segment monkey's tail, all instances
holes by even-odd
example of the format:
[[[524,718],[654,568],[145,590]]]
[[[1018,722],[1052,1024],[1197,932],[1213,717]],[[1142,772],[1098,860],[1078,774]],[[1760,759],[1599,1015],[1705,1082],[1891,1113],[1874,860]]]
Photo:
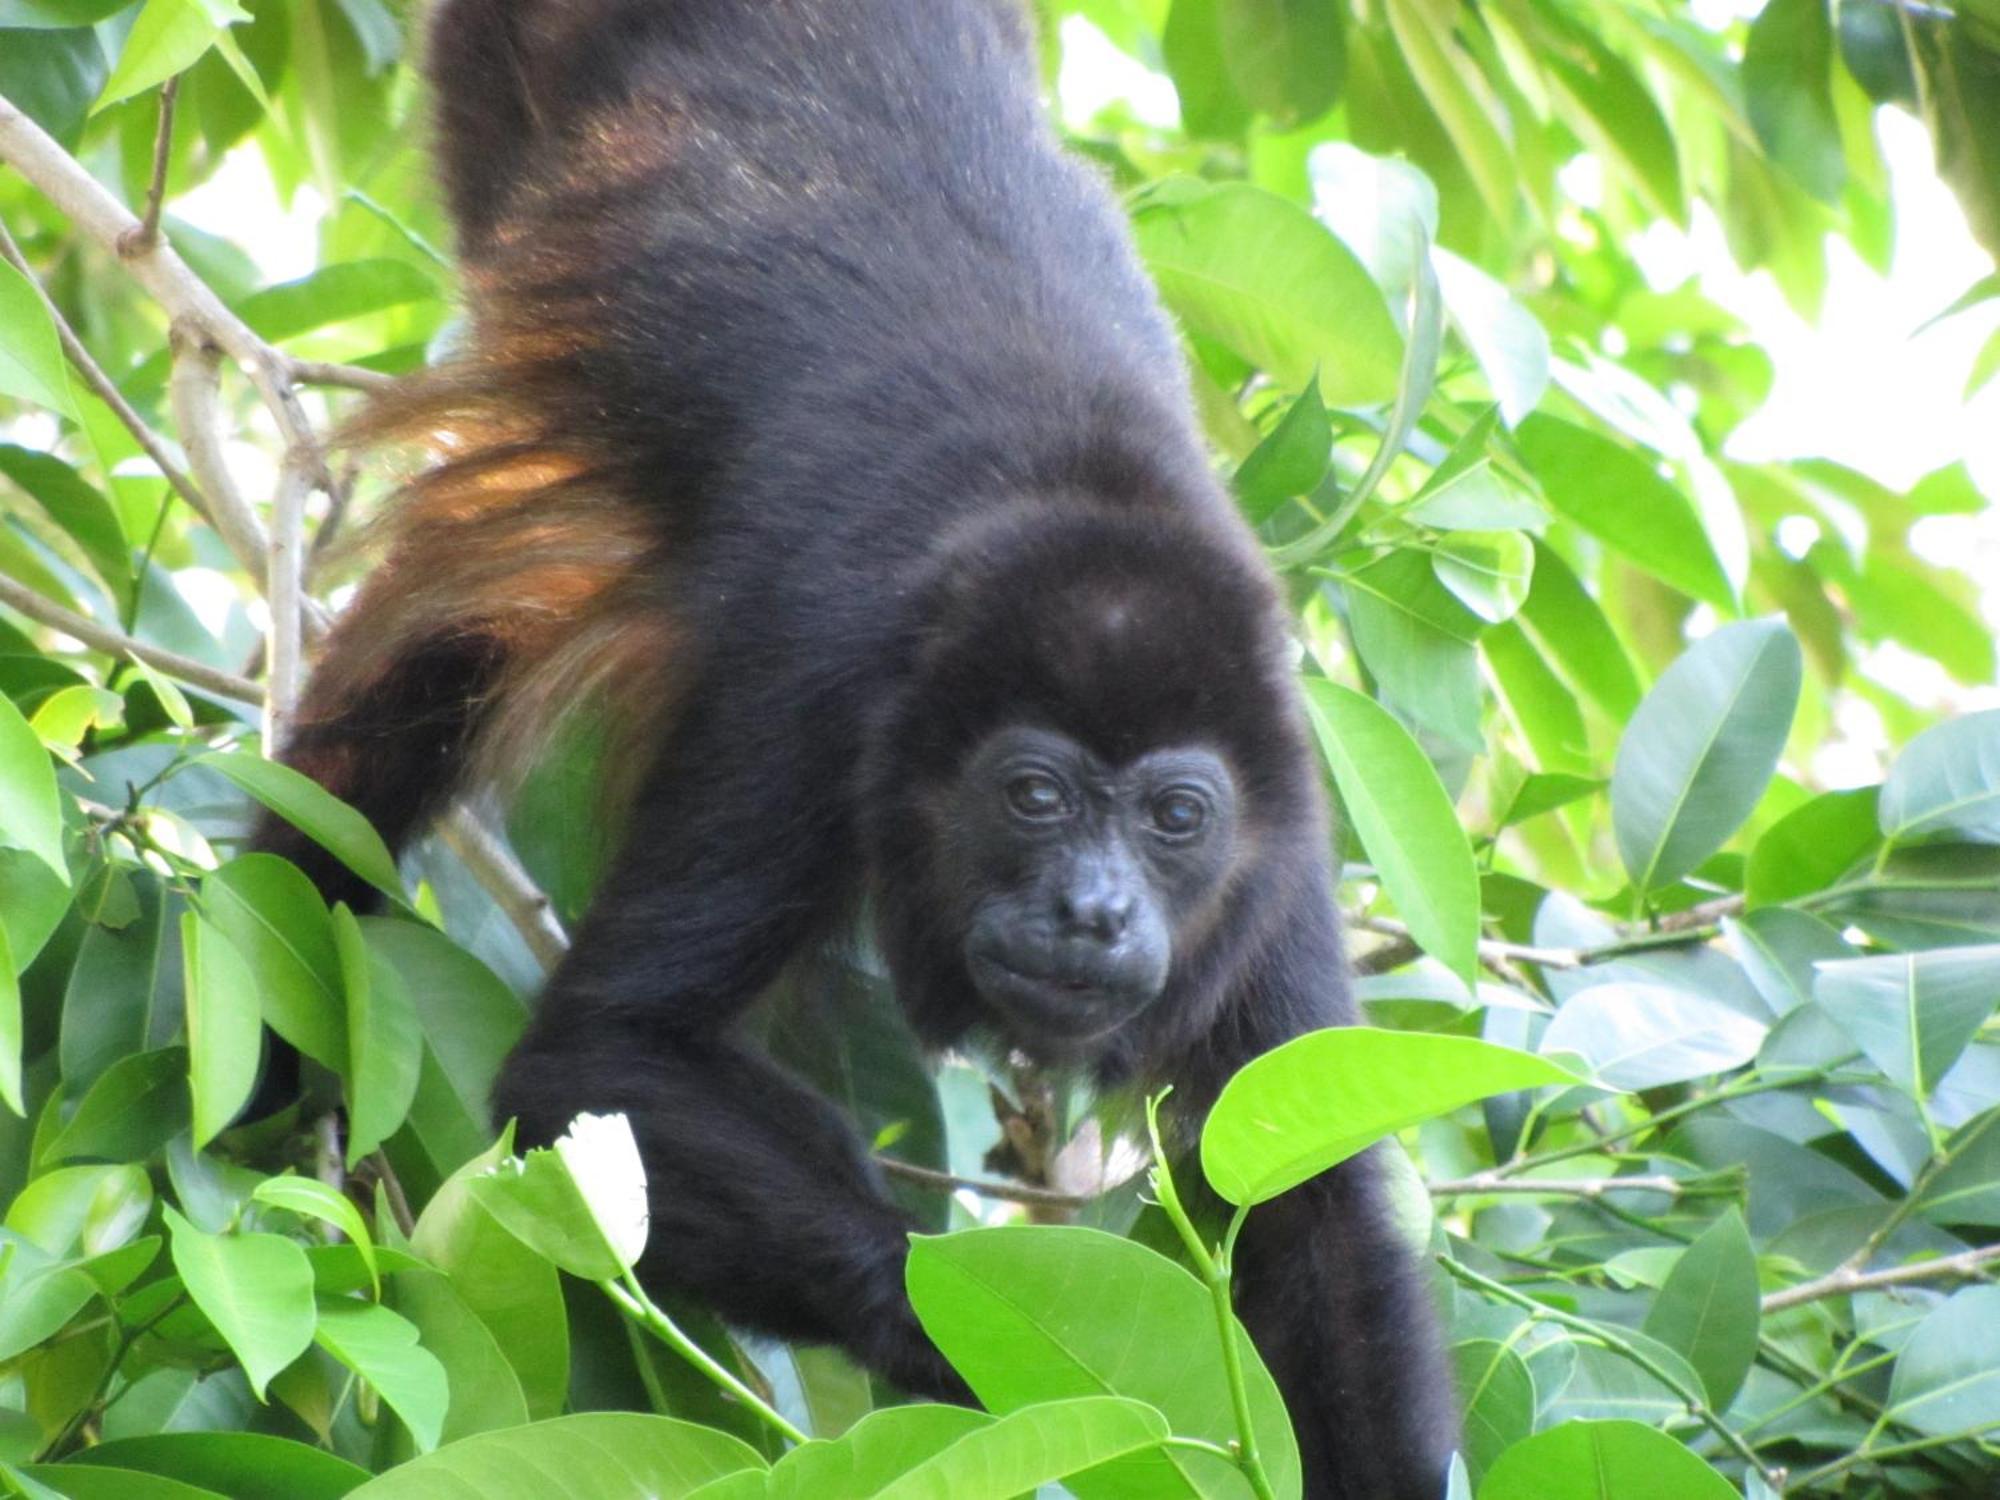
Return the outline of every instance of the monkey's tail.
[[[371,531],[383,558],[337,621],[307,687],[283,759],[362,811],[394,850],[406,843],[470,781],[514,781],[565,713],[588,704],[605,713],[615,749],[606,761],[641,764],[632,744],[655,729],[670,700],[674,633],[663,585],[659,530],[554,417],[562,408],[536,398],[532,360],[487,350],[406,380],[343,434],[343,443],[416,451],[420,464]],[[366,904],[369,889],[310,840],[276,819],[264,820],[254,844],[295,859],[328,897]]]

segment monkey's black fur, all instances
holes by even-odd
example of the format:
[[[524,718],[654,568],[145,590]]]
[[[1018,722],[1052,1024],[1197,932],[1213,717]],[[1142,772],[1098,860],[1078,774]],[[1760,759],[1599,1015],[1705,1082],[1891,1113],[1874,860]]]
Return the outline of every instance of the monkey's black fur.
[[[445,177],[473,292],[474,353],[414,401],[410,427],[475,412],[447,466],[451,500],[407,523],[384,572],[338,630],[291,755],[399,838],[450,791],[509,682],[531,679],[566,600],[616,644],[647,643],[636,686],[659,712],[617,860],[500,1082],[495,1109],[545,1141],[581,1110],[630,1112],[652,1184],[651,1278],[707,1299],[725,1318],[793,1339],[838,1342],[911,1391],[959,1391],[903,1299],[906,1230],[848,1124],[735,1036],[731,1024],[788,959],[871,901],[901,1001],[929,1044],[982,1034],[1092,1068],[1106,1084],[1174,1085],[1186,1132],[1235,1067],[1284,1039],[1356,1016],[1344,982],[1319,777],[1303,731],[1274,581],[1209,468],[1186,397],[1178,350],[1105,189],[1057,148],[1038,111],[1030,48],[1006,0],[445,0],[431,40]],[[1198,747],[1225,765],[1237,800],[1226,871],[1176,923],[1164,989],[1107,1035],[1084,1039],[1030,1035],[982,1000],[961,946],[980,866],[945,856],[966,817],[961,772],[976,747],[1015,725],[1053,732],[1108,768],[1161,748]],[[1389,1226],[1377,1162],[1363,1156],[1252,1212],[1238,1257],[1240,1308],[1289,1400],[1314,1500],[1435,1500],[1456,1432],[1432,1320],[1411,1256]],[[329,892],[356,894],[324,860],[308,862]],[[272,827],[265,843],[307,857],[299,841]],[[468,519],[500,479],[507,502]]]

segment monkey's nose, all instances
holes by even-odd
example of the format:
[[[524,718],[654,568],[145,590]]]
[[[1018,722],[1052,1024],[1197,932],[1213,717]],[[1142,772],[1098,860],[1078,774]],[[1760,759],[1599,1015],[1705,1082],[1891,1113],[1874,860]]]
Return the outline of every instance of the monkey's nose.
[[[1116,943],[1126,931],[1133,909],[1133,898],[1127,893],[1109,890],[1087,890],[1061,892],[1057,899],[1057,918],[1065,937],[1086,937],[1106,946]]]

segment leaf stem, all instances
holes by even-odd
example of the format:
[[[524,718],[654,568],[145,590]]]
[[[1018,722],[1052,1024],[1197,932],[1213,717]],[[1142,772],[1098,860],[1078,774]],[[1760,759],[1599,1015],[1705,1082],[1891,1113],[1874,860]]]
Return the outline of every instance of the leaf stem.
[[[692,1340],[676,1323],[648,1297],[632,1272],[627,1269],[621,1281],[607,1278],[597,1284],[625,1314],[664,1342],[720,1388],[746,1405],[759,1419],[789,1441],[801,1445],[810,1438]]]

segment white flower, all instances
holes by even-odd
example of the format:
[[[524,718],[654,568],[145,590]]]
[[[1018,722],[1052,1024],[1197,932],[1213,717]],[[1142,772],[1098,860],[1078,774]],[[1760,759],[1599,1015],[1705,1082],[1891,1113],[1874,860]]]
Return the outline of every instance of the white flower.
[[[649,1215],[644,1167],[626,1114],[598,1115],[585,1113],[575,1117],[568,1133],[555,1143],[555,1149],[619,1265],[629,1270],[643,1254],[648,1234]]]

